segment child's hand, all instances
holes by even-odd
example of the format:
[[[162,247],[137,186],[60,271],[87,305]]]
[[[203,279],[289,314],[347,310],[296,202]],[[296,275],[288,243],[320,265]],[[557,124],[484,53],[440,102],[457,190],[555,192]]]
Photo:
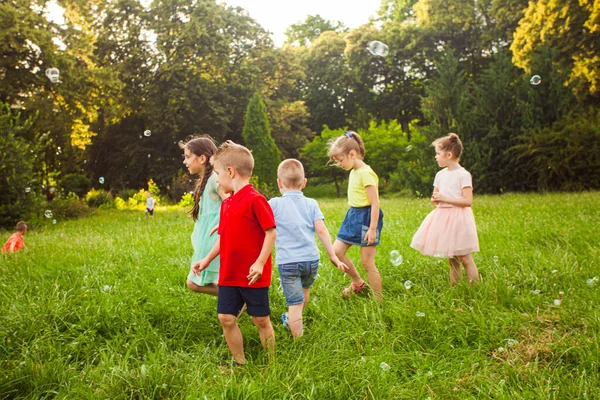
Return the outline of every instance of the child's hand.
[[[198,275],[209,266],[209,262],[204,258],[195,263],[192,267],[192,271],[194,275]]]
[[[435,200],[433,194],[431,197],[431,203],[435,206],[437,206],[439,203],[440,202]]]
[[[367,242],[368,245],[370,245],[376,241],[376,232],[375,228],[369,228],[363,240]]]
[[[349,269],[347,265],[341,261],[338,257],[334,255],[335,256],[330,257],[330,261],[341,271],[344,272],[348,270]]]
[[[211,236],[217,231],[218,231],[219,226],[218,224],[210,230],[209,235],[210,236]]]
[[[262,275],[264,265],[255,262],[251,267],[248,274],[247,278],[249,281],[248,285],[251,285],[255,283]]]
[[[432,199],[433,201],[442,202],[446,202],[447,198],[445,195],[439,192],[435,192],[434,194],[433,192]]]

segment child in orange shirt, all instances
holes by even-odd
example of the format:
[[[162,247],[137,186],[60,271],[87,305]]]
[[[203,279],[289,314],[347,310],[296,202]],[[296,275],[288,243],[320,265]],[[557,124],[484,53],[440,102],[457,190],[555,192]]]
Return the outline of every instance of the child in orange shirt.
[[[11,252],[17,252],[24,248],[24,249],[28,249],[27,248],[24,243],[24,236],[27,231],[27,224],[23,221],[19,221],[16,226],[16,232],[12,235],[10,237],[7,241],[2,248],[2,253],[5,254]]]

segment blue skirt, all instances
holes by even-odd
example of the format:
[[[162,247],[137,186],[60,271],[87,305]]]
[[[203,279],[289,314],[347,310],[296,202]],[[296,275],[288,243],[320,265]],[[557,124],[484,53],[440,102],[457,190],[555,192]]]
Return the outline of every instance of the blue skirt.
[[[362,247],[366,247],[370,245],[364,240],[370,225],[371,217],[371,206],[366,206],[364,207],[350,207],[341,225],[337,235],[337,239],[345,243],[352,245],[358,245]],[[380,243],[380,236],[383,225],[383,213],[380,208],[378,222],[376,230],[376,241],[369,246],[376,246]]]

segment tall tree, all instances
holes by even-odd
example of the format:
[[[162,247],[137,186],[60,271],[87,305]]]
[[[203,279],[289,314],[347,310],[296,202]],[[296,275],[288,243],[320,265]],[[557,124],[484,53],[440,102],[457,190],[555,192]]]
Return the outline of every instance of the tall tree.
[[[341,32],[345,30],[344,24],[338,21],[331,21],[323,18],[319,14],[315,15],[310,15],[302,22],[291,25],[285,32],[286,38],[285,45],[307,46],[311,43],[324,32],[331,31]]]
[[[600,97],[600,2],[589,0],[542,0],[530,3],[514,34],[514,41],[511,47],[513,54],[513,63],[531,73],[536,74],[531,65],[532,55],[545,47],[557,49],[559,57],[558,62],[570,72],[568,83],[572,84],[574,91],[578,97],[590,104],[598,104]]]
[[[276,187],[277,172],[275,167],[281,161],[280,152],[276,145],[270,132],[270,127],[264,104],[259,94],[255,93],[249,102],[245,116],[244,128],[242,133],[245,145],[252,151],[255,160],[254,173],[261,182],[272,188]]]

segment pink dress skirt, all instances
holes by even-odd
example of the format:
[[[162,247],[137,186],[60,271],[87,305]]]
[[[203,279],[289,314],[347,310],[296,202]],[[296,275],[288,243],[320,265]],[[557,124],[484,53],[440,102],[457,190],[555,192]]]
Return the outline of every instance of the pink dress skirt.
[[[460,207],[444,204],[439,204],[432,212],[428,214],[413,237],[412,241],[410,246],[425,255],[439,257],[451,258],[457,256],[465,255],[479,251],[479,247],[477,231],[474,216],[471,207]]]

